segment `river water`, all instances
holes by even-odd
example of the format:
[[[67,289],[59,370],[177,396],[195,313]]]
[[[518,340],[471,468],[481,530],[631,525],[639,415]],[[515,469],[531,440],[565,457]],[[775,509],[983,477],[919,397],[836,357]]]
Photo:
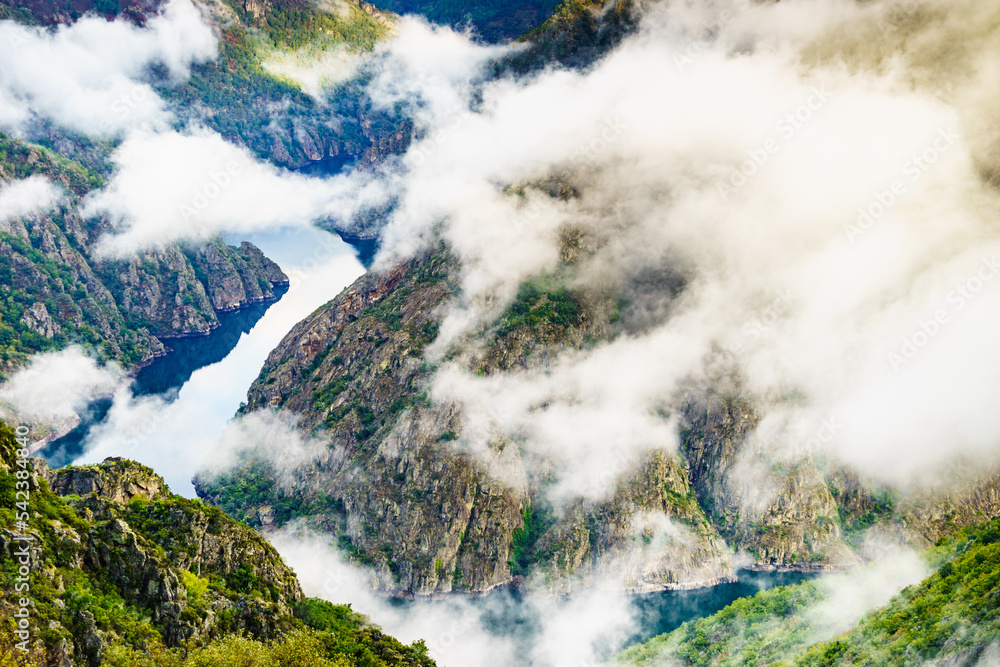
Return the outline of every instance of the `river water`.
[[[758,572],[743,570],[737,573],[737,581],[710,587],[687,590],[657,592],[631,596],[627,613],[631,618],[631,631],[609,640],[603,648],[603,657],[607,657],[627,647],[675,630],[684,623],[714,614],[738,599],[750,596],[772,587],[792,585],[817,577],[816,573],[782,572]],[[538,609],[526,604],[520,594],[512,591],[499,591],[470,602],[481,612],[479,622],[486,633],[495,637],[514,640],[519,655],[528,655],[532,653],[531,647],[539,642],[545,626],[544,619],[539,619]],[[403,607],[410,605],[428,611],[436,602],[397,601],[393,604]]]
[[[280,265],[289,277],[290,285],[278,302],[254,305],[236,312],[220,314],[220,327],[203,337],[166,340],[173,352],[140,371],[130,386],[120,388],[112,398],[92,404],[82,424],[75,431],[45,448],[41,454],[53,465],[97,463],[109,456],[123,456],[150,466],[165,478],[172,491],[187,497],[195,497],[191,480],[206,455],[212,451],[228,421],[234,416],[269,353],[295,324],[330,300],[365,271],[359,255],[370,262],[372,248],[362,244],[359,252],[334,234],[314,228],[296,228],[277,232],[226,238],[228,244],[249,240]]]

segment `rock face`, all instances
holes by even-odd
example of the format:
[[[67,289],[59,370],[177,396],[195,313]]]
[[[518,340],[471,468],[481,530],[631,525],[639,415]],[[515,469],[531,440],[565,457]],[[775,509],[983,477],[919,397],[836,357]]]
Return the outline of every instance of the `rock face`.
[[[691,386],[677,396],[680,448],[654,447],[619,473],[603,499],[569,498],[553,507],[545,489],[556,476],[551,462],[522,452],[513,436],[479,415],[474,423],[461,404],[434,400],[427,390],[437,365],[424,358],[424,350],[435,340],[445,309],[455,303],[458,264],[445,247],[438,247],[383,273],[369,273],[294,328],[269,357],[249,392],[245,411],[288,411],[326,444],[307,459],[288,466],[253,451],[233,470],[200,474],[195,483],[199,496],[254,525],[272,528],[300,516],[329,533],[354,560],[371,567],[381,590],[403,595],[479,594],[510,583],[558,595],[609,577],[623,590],[646,591],[709,585],[732,579],[736,562],[756,569],[845,570],[867,558],[865,537],[871,529],[910,543],[925,544],[956,528],[1000,513],[995,477],[949,493],[950,500],[905,498],[805,456],[792,461],[777,460],[751,437],[758,423],[755,402],[726,386]],[[628,312],[617,293],[594,288],[566,289],[557,274],[524,286],[498,321],[477,329],[448,349],[447,361],[483,377],[543,368],[557,355],[643,328],[646,315]],[[589,248],[587,238],[566,232],[563,250],[566,266]],[[654,282],[676,285],[676,276],[659,276]]]
[[[29,354],[74,343],[94,348],[103,357],[113,359],[128,367],[164,352],[158,337],[204,333],[219,325],[215,313],[274,298],[274,287],[288,282],[281,270],[249,242],[233,248],[217,239],[190,251],[175,245],[113,261],[97,258],[95,251],[99,237],[110,230],[110,224],[102,219],[83,220],[77,209],[78,201],[100,178],[80,165],[59,159],[46,149],[0,136],[5,157],[0,166],[0,184],[31,176],[43,176],[65,189],[64,198],[51,209],[8,221],[0,236],[0,331],[5,349],[0,360],[0,373],[9,372],[23,362]]]
[[[827,486],[824,476],[810,459],[801,460],[789,467],[771,461],[767,456],[746,446],[746,437],[758,423],[752,404],[738,397],[726,396],[708,390],[692,393],[688,398],[683,446],[684,453],[691,466],[691,480],[703,507],[734,547],[752,556],[759,568],[796,566],[807,569],[811,566],[830,568],[849,567],[859,560],[842,541],[838,507]]]
[[[637,3],[633,0],[581,0],[571,3],[563,2],[544,23],[524,36],[525,48],[513,53],[503,61],[502,66],[520,72],[534,71],[555,63],[570,67],[583,67],[589,65],[616,46],[626,37],[638,28],[640,12],[636,11]]]
[[[224,516],[219,510],[172,495],[160,477],[144,466],[124,459],[109,459],[99,465],[52,470],[40,459],[30,460],[34,471],[31,497],[42,499],[49,505],[35,505],[29,524],[35,550],[31,566],[33,581],[50,581],[55,589],[39,588],[35,593],[37,613],[49,613],[51,637],[47,637],[50,664],[99,665],[106,648],[128,632],[128,623],[110,625],[86,609],[76,616],[59,601],[73,598],[83,579],[95,574],[105,582],[95,595],[115,594],[161,629],[164,645],[201,644],[222,633],[243,630],[256,637],[273,637],[291,626],[292,606],[303,597],[295,576],[282,562],[275,550],[256,532]],[[11,431],[0,423],[3,448],[0,476],[11,477],[16,470]],[[19,547],[9,530],[0,535],[0,558],[9,559]],[[7,606],[6,596],[0,596],[0,606]]]
[[[303,652],[300,642],[295,664],[351,664],[346,655],[378,655],[380,666],[434,667],[420,642],[408,647],[383,634],[369,620],[345,607],[303,597],[298,581],[273,548],[257,531],[230,519],[216,508],[172,495],[161,478],[144,465],[118,458],[104,460],[103,464],[52,470],[40,459],[19,459],[14,431],[0,421],[0,487],[13,491],[15,484],[27,485],[27,525],[13,523],[0,529],[0,614],[9,619],[21,607],[20,597],[30,597],[30,637],[25,643],[24,664],[66,667],[97,667],[103,664],[177,664],[207,648],[214,665],[227,650],[221,642],[237,634],[260,643],[247,646],[263,655],[271,647],[288,652],[281,642],[304,635],[319,650]],[[0,637],[0,655],[22,655],[11,626]],[[15,587],[26,580],[31,589]]]
[[[373,566],[381,589],[402,594],[482,593],[527,575],[530,585],[559,593],[588,582],[597,573],[618,572],[623,589],[658,590],[716,583],[732,578],[729,549],[697,504],[684,462],[676,454],[654,449],[633,472],[622,476],[613,497],[598,503],[580,501],[561,514],[548,507],[541,487],[545,480],[530,474],[517,445],[500,432],[478,451],[462,439],[466,419],[458,405],[434,403],[421,394],[430,372],[422,357],[424,348],[435,338],[442,305],[453,299],[452,274],[458,265],[445,249],[439,248],[383,274],[369,274],[293,329],[271,355],[249,393],[247,410],[278,409],[298,413],[304,424],[329,438],[330,446],[311,461],[291,471],[294,483],[282,486],[267,462],[252,462],[230,474],[200,476],[195,481],[199,495],[256,525],[292,518],[272,512],[283,498],[295,497],[301,515],[339,536],[339,542],[359,561]],[[508,327],[493,342],[470,356],[470,365],[482,374],[530,366],[547,351],[584,343],[588,336],[608,335],[611,312],[606,294],[527,296],[540,313],[556,302],[561,318]],[[266,490],[263,496],[241,497],[232,484],[240,478]]]
[[[36,302],[22,316],[21,321],[28,329],[48,339],[52,338],[61,331],[61,327],[52,320],[44,303]]]
[[[61,496],[73,495],[82,496],[92,494],[115,503],[125,503],[137,497],[152,500],[162,495],[170,495],[162,479],[150,469],[137,463],[118,457],[107,458],[100,466],[90,466],[82,467],[68,466],[55,471],[51,469],[40,459],[34,460],[36,473],[45,478],[53,492]]]
[[[971,476],[967,474],[958,477],[965,480],[949,488],[932,489],[902,498],[898,505],[896,513],[908,533],[916,535],[921,546],[930,546],[958,530],[982,523],[1000,515],[1000,471],[977,471]]]
[[[392,34],[397,17],[361,0],[330,3],[305,3],[282,0],[229,0],[204,4],[204,8],[221,27],[219,55],[214,61],[194,66],[197,85],[178,85],[165,82],[159,93],[180,102],[182,122],[209,127],[233,142],[242,144],[261,159],[289,169],[312,168],[325,171],[353,162],[369,164],[408,146],[413,125],[403,115],[373,103],[360,79],[345,82],[338,92],[321,101],[314,98],[321,91],[300,89],[285,78],[272,74],[264,65],[274,49],[291,52],[306,48],[321,51],[332,47],[360,51],[373,49],[378,39]]]
[[[190,259],[195,271],[205,276],[205,285],[213,310],[220,312],[232,311],[251,303],[261,302],[274,298],[273,287],[277,285],[288,285],[288,279],[276,264],[249,242],[243,242],[239,248],[227,246],[220,240],[214,240],[190,254]]]

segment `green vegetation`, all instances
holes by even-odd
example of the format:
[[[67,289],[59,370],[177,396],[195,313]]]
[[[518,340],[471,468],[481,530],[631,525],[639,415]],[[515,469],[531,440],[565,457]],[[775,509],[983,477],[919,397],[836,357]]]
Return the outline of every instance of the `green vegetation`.
[[[374,47],[377,40],[387,34],[387,28],[376,21],[356,5],[345,3],[343,12],[326,12],[318,9],[316,4],[305,0],[271,0],[264,15],[257,17],[246,11],[242,0],[225,0],[244,24],[259,28],[273,47],[289,50],[298,50],[306,47],[330,44],[346,44],[353,48],[369,50]]]
[[[526,282],[521,285],[514,301],[500,320],[498,336],[502,336],[525,326],[535,332],[543,326],[549,326],[567,328],[577,323],[580,309],[579,303],[574,295],[566,288],[557,288],[546,291],[534,283]]]
[[[419,14],[436,23],[450,25],[460,30],[470,26],[478,36],[487,41],[498,42],[514,39],[543,22],[557,4],[559,0],[478,0],[472,3],[461,0],[383,0],[376,4],[381,8],[401,14]]]
[[[545,506],[534,508],[528,504],[523,511],[523,523],[521,528],[517,529],[513,532],[511,555],[508,565],[513,576],[527,576],[533,564],[539,560],[538,543],[541,537],[555,523],[555,516],[551,509]]]
[[[418,641],[410,646],[406,646],[372,626],[366,617],[353,611],[350,606],[336,605],[317,599],[306,599],[295,607],[295,615],[311,629],[329,634],[325,646],[340,656],[345,656],[350,660],[347,664],[358,667],[378,667],[397,664],[418,665],[432,665],[423,641]]]
[[[314,393],[313,400],[316,409],[326,411],[337,398],[337,397],[349,387],[354,378],[350,374],[346,374],[327,384],[320,390]]]
[[[230,634],[206,646],[189,652],[159,648],[142,651],[120,645],[113,646],[104,657],[103,667],[382,667],[393,665],[419,667],[433,665],[421,641],[407,647],[373,627],[365,627],[368,621],[359,615],[364,625],[346,624],[336,631],[297,630],[271,641],[254,640],[241,634]]]
[[[270,506],[274,513],[274,520],[279,526],[308,511],[309,507],[301,497],[287,495],[278,485],[272,466],[266,462],[251,458],[234,467],[232,471],[203,479],[199,478],[199,493],[203,496],[212,498],[215,505],[231,517],[252,527],[259,527],[261,522],[257,515],[257,509],[263,506]]]
[[[898,493],[890,489],[879,489],[871,493],[871,508],[863,514],[853,516],[848,513],[842,503],[838,502],[838,517],[847,540],[851,542],[860,537],[866,529],[880,522],[890,519],[894,514],[898,500]],[[835,499],[840,499],[834,494]]]
[[[404,329],[402,322],[405,307],[409,298],[430,286],[447,281],[448,275],[443,258],[436,255],[431,261],[415,265],[408,283],[395,289],[376,304],[361,312],[358,319],[372,318],[385,324],[389,331],[399,331]],[[431,343],[438,333],[437,323],[426,321],[419,328],[415,322],[405,328],[418,347]]]
[[[361,115],[370,116],[373,131],[387,125],[395,130],[401,118],[384,118],[381,112],[373,110],[363,93],[363,82],[350,82],[330,98],[333,103],[320,107],[296,83],[265,70],[264,62],[272,52],[303,51],[307,58],[332,47],[369,51],[388,29],[356,6],[348,4],[346,16],[320,11],[314,3],[303,0],[281,0],[269,3],[267,11],[258,18],[245,11],[243,1],[226,0],[241,21],[224,28],[217,60],[195,66],[183,86],[160,85],[157,92],[186,110],[210,107],[215,113],[190,119],[246,145],[262,158],[291,168],[308,159],[296,145],[296,126],[308,127],[315,144],[339,147],[339,154],[360,155],[371,143],[361,126]],[[259,29],[264,37],[255,36],[251,29]]]
[[[353,665],[345,655],[328,656],[321,639],[312,633],[299,631],[290,633],[275,641],[258,641],[239,634],[229,635],[205,647],[193,650],[184,657],[181,651],[171,650],[160,647],[139,651],[131,647],[118,645],[112,647],[105,655],[102,663],[103,667],[229,667],[236,665],[243,667],[298,667],[303,664],[318,667],[349,667]]]
[[[117,311],[95,301],[80,276],[66,264],[55,262],[31,244],[41,242],[41,237],[32,237],[31,242],[9,233],[0,232],[0,366],[8,367],[20,364],[31,354],[60,349],[74,343],[90,348],[103,360],[118,358],[129,365],[139,362],[148,352],[147,338],[128,331],[120,355],[106,345],[106,338],[99,328],[102,316],[108,317],[123,327],[126,323]],[[40,302],[60,329],[50,339],[31,329],[23,320],[27,312]],[[24,268],[30,262],[31,269]]]
[[[76,230],[68,228],[67,219],[73,213],[64,204],[47,213],[48,220],[58,229],[55,239],[49,238],[53,226],[27,225],[28,237],[0,231],[0,370],[16,368],[32,354],[59,349],[71,344],[78,344],[88,349],[101,360],[116,359],[129,367],[149,355],[151,337],[142,325],[129,322],[94,284],[86,272],[86,252]],[[66,189],[74,196],[81,196],[105,183],[100,175],[45,148],[10,138],[0,132],[0,178],[21,179],[41,175]],[[24,320],[26,315],[40,304],[59,329],[49,338],[32,329]],[[67,251],[77,253],[79,265],[66,260]]]
[[[632,14],[632,0],[617,2],[608,8],[603,0],[563,0],[544,23],[522,36],[521,40],[529,43],[529,48],[510,57],[507,64],[516,71],[528,71],[540,68],[553,61],[572,66],[585,66],[613,48],[628,34],[636,28],[637,22]]]
[[[974,660],[988,646],[1000,640],[1000,518],[949,537],[924,554],[927,561],[938,571],[918,585],[905,589],[885,607],[868,613],[854,629],[836,638],[815,645],[817,629],[808,611],[824,597],[814,582],[773,589],[737,601],[713,616],[684,624],[673,632],[628,649],[619,655],[619,663],[635,665],[673,664],[698,666],[747,665],[794,665],[805,667],[845,665],[921,665],[962,654]]]
[[[803,613],[822,598],[814,583],[806,583],[795,586],[774,588],[752,597],[738,600],[713,616],[686,623],[675,631],[626,650],[619,657],[621,663],[639,665],[658,665],[669,656],[676,664],[703,667],[724,665],[729,666],[774,664],[803,649],[814,629]]]
[[[102,176],[78,163],[68,159],[43,146],[27,143],[11,138],[0,131],[0,175],[12,179],[22,179],[34,175],[43,175],[60,184],[76,196],[83,196],[91,190],[105,185]]]
[[[796,664],[801,666],[890,664],[895,665],[920,665],[964,652],[973,660],[986,646],[1000,641],[1000,518],[989,523],[966,530],[942,541],[931,558],[948,557],[934,574],[920,584],[906,589],[887,606],[867,615],[855,629],[840,638],[812,647]]]
[[[42,475],[32,476],[31,463],[17,457],[18,445],[13,431],[0,421],[0,523],[9,531],[26,512],[37,558],[31,565],[32,632],[50,651],[68,639],[77,649],[71,656],[77,664],[99,664],[109,667],[299,667],[303,665],[348,667],[433,666],[421,641],[409,647],[386,635],[363,616],[346,607],[308,598],[290,605],[294,576],[259,535],[225,517],[220,510],[166,493],[150,498],[137,496],[124,505],[96,495],[61,497],[52,491]],[[16,655],[12,635],[19,563],[11,548],[0,553],[0,656]],[[205,534],[235,542],[231,557],[239,566],[224,574],[229,562],[210,559],[200,551],[205,541],[196,526],[206,524]],[[120,472],[113,463],[99,468],[108,481]],[[153,471],[128,463],[130,474],[150,476]],[[178,586],[176,598],[163,597],[164,587]],[[84,638],[96,630],[102,641],[96,645]],[[28,501],[16,494],[28,482]],[[28,655],[29,664],[44,664],[38,655]],[[210,633],[189,632],[213,624]],[[253,554],[252,560],[239,561],[243,552]]]

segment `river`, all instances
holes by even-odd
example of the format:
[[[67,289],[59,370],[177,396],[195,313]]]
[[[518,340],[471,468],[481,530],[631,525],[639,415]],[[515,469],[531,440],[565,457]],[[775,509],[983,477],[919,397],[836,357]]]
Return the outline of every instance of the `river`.
[[[150,466],[165,478],[172,491],[187,497],[196,496],[190,481],[245,397],[269,353],[296,323],[330,300],[365,271],[362,259],[370,261],[373,249],[370,243],[360,244],[357,250],[334,234],[315,228],[295,228],[278,232],[227,237],[228,244],[249,240],[280,265],[289,277],[290,286],[277,302],[253,305],[236,312],[220,314],[220,327],[203,337],[166,340],[173,351],[140,371],[131,385],[120,387],[113,397],[92,403],[81,425],[70,434],[50,444],[40,453],[53,465],[96,463],[109,456],[124,456]]]

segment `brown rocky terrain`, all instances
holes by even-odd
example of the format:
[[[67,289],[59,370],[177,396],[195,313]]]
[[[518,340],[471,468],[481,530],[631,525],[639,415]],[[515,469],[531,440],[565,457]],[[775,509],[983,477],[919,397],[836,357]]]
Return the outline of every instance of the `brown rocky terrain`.
[[[612,572],[623,590],[644,591],[709,585],[731,579],[736,567],[813,571],[849,569],[868,558],[868,532],[923,547],[956,529],[996,516],[996,475],[930,499],[868,485],[850,473],[806,457],[790,465],[774,460],[748,437],[758,422],[753,399],[720,388],[692,386],[682,397],[680,450],[654,450],[620,476],[610,496],[598,502],[581,499],[559,507],[550,505],[545,492],[556,473],[549,463],[526,456],[517,443],[499,429],[484,444],[465,439],[466,418],[460,405],[435,403],[426,391],[438,365],[422,358],[457,290],[459,265],[444,246],[439,246],[382,273],[370,273],[297,325],[271,354],[249,393],[245,411],[288,410],[328,445],[305,462],[280,470],[265,453],[248,451],[232,470],[206,471],[195,480],[199,495],[252,525],[271,528],[299,516],[331,534],[354,559],[375,569],[381,589],[403,595],[478,594],[511,583],[562,594]],[[514,373],[543,366],[562,351],[610,339],[631,324],[622,321],[616,296],[601,289],[526,288],[498,323],[462,340],[445,357],[477,374]],[[571,261],[576,255],[570,233],[564,254]]]

